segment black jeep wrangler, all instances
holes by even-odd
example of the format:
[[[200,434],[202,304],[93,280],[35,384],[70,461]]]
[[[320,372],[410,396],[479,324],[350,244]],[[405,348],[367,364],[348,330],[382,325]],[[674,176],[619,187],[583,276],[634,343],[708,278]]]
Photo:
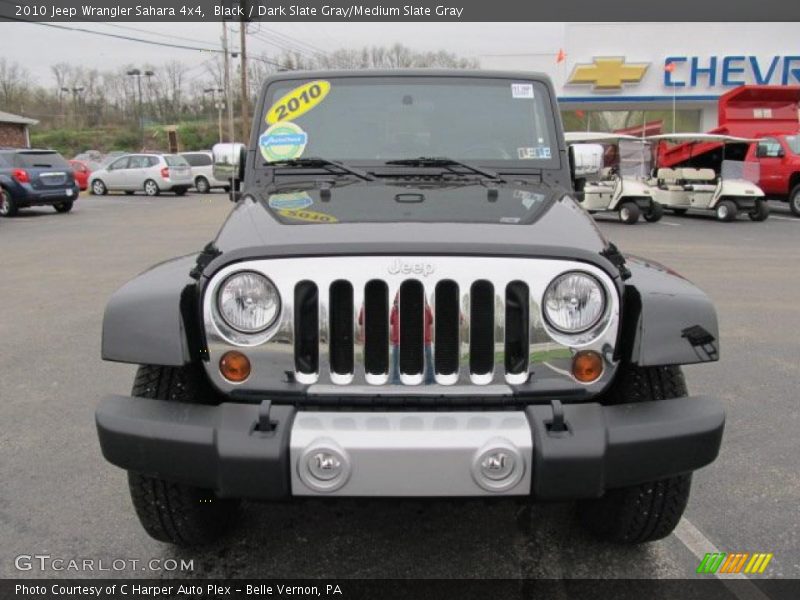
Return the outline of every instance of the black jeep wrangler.
[[[666,536],[677,525],[688,499],[692,471],[711,463],[718,454],[725,419],[719,399],[688,396],[680,365],[718,360],[718,330],[715,310],[706,295],[676,273],[653,262],[620,254],[572,197],[576,147],[568,151],[552,86],[546,77],[526,72],[417,71],[289,72],[273,76],[263,85],[249,145],[240,162],[241,196],[215,240],[197,254],[165,262],[133,279],[112,296],[104,316],[102,358],[140,365],[131,395],[105,397],[95,415],[105,459],[128,471],[133,504],[147,532],[156,539],[186,545],[211,541],[229,527],[240,499],[276,500],[304,496],[460,497],[503,496],[519,500],[577,500],[578,518],[601,539],[637,544]]]

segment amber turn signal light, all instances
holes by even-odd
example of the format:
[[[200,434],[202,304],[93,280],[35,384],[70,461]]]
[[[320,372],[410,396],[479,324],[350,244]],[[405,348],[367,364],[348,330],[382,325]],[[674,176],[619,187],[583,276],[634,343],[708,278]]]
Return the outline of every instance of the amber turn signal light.
[[[590,383],[597,380],[602,374],[603,370],[603,359],[601,355],[594,351],[580,351],[573,357],[572,370],[573,376],[579,381],[583,383]]]
[[[247,356],[241,352],[235,351],[228,351],[221,358],[219,364],[220,371],[224,378],[234,383],[239,383],[245,381],[249,376],[251,372],[251,365]]]

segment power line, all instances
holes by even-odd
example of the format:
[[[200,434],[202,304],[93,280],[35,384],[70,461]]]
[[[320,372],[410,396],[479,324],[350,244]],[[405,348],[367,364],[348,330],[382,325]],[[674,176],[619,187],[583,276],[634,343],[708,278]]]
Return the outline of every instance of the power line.
[[[219,54],[225,54],[225,50],[212,48],[204,48],[193,46],[148,40],[125,35],[90,30],[85,28],[71,27],[44,22],[32,21],[14,17],[5,17],[6,20],[16,21],[31,24],[65,30],[118,39],[152,45],[177,49],[189,50]],[[266,59],[259,59],[280,68],[289,69],[285,65]]]
[[[146,34],[147,35],[167,35],[165,34],[151,32],[143,29],[127,26],[105,22],[99,22],[97,23],[105,26],[128,30]],[[170,38],[197,43],[205,44],[209,44],[209,42],[192,38],[188,38],[169,33]]]

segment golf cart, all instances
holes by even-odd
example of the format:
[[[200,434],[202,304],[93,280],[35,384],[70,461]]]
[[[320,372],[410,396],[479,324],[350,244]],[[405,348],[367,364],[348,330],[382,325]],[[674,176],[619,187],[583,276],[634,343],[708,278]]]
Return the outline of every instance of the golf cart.
[[[769,215],[769,209],[764,193],[755,182],[759,180],[758,163],[743,161],[748,148],[754,140],[718,134],[675,133],[652,136],[646,138],[657,145],[660,156],[661,144],[688,144],[690,158],[682,166],[674,168],[658,168],[651,182],[657,201],[665,208],[681,216],[691,209],[713,211],[719,221],[733,221],[741,211],[746,211],[752,221],[765,221]],[[693,146],[710,143],[719,144],[719,152],[704,154],[695,160],[690,157]],[[740,159],[731,161],[731,157]]]
[[[623,223],[630,224],[637,223],[641,214],[649,222],[657,222],[663,215],[663,208],[655,201],[653,190],[645,181],[650,171],[650,156],[649,145],[639,137],[623,134],[592,132],[568,132],[564,135],[569,145],[598,144],[603,148],[604,161],[597,178],[584,181],[582,189],[577,190],[579,199],[583,207],[592,214],[600,212],[616,212]]]

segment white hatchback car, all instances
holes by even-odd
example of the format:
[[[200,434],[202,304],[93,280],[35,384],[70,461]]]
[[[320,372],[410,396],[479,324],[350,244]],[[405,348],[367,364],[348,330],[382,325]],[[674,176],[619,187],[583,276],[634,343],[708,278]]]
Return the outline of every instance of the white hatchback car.
[[[187,160],[192,169],[192,173],[194,180],[194,186],[199,193],[207,193],[213,188],[222,188],[226,191],[230,191],[230,184],[228,181],[216,179],[213,174],[213,154],[209,151],[196,151],[192,152],[183,152],[179,155]]]
[[[94,195],[103,195],[111,191],[123,191],[128,195],[142,190],[147,196],[156,196],[166,190],[182,196],[193,184],[192,170],[188,162],[181,156],[172,154],[129,154],[115,159],[103,168],[91,173],[89,188]]]

